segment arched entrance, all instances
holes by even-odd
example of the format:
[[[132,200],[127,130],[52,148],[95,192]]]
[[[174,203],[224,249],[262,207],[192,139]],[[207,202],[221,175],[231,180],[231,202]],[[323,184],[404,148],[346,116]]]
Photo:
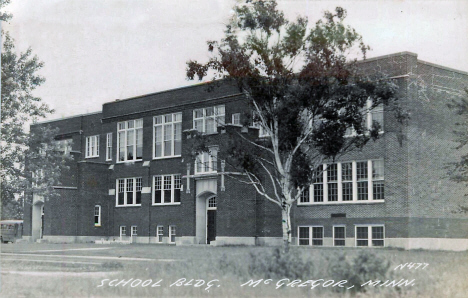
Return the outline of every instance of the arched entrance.
[[[32,226],[31,237],[32,237],[32,241],[35,241],[39,239],[42,239],[44,234],[44,203],[42,200],[38,200],[36,201],[35,201],[32,207],[32,218],[31,222]]]
[[[210,244],[211,241],[215,241],[216,239],[216,208],[217,210],[216,196],[211,196],[213,197],[208,198],[206,203],[207,209],[207,216],[206,214],[207,220],[207,244]]]

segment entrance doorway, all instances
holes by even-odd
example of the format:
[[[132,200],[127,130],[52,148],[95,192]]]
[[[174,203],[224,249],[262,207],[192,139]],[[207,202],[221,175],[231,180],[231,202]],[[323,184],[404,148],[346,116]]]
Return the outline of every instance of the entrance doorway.
[[[43,239],[44,231],[44,205],[42,205],[41,210],[41,224],[40,235],[40,239]]]
[[[216,239],[216,211],[217,207],[216,202],[216,196],[212,197],[207,200],[207,244],[210,244],[211,241],[215,241]]]

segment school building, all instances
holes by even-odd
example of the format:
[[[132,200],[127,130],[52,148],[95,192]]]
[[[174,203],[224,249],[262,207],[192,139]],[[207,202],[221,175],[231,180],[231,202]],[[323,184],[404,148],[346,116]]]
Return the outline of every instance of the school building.
[[[108,241],[184,245],[206,244],[215,245],[276,245],[282,242],[281,213],[278,207],[260,196],[252,186],[241,183],[227,175],[224,161],[215,158],[227,143],[228,129],[238,129],[246,133],[259,134],[259,128],[243,125],[242,114],[248,108],[237,88],[225,84],[208,93],[205,84],[201,84],[105,103],[100,112],[34,124],[31,130],[47,125],[60,129],[55,141],[63,145],[64,153],[74,156],[70,168],[56,189],[61,195],[57,198],[44,198],[32,193],[26,198],[24,212],[24,237],[31,241],[72,242]],[[366,73],[381,71],[393,78],[398,85],[402,108],[409,112],[410,118],[405,125],[398,124],[393,114],[385,109],[375,110],[366,117],[369,125],[374,119],[382,124],[383,131],[379,139],[338,159],[334,164],[325,164],[323,173],[294,207],[291,214],[293,228],[292,243],[297,245],[354,247],[358,246],[464,250],[468,249],[468,215],[459,211],[459,206],[466,206],[466,186],[449,179],[450,163],[459,160],[462,153],[456,149],[454,131],[458,116],[447,105],[454,99],[465,95],[464,88],[468,87],[468,73],[422,61],[413,53],[403,52],[362,61],[361,66]],[[194,159],[192,133],[195,129],[209,135],[211,154],[202,154]],[[218,122],[226,122],[225,126],[218,127]]]

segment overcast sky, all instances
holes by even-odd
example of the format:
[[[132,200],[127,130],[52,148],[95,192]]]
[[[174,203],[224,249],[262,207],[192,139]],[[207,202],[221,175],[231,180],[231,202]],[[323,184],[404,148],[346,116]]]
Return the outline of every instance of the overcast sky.
[[[46,78],[46,82],[34,92],[57,111],[47,119],[53,119],[101,110],[101,105],[106,102],[193,84],[185,79],[185,62],[190,59],[202,61],[207,60],[206,40],[220,40],[234,0],[180,0],[174,1],[146,0],[13,0],[5,10],[13,14],[13,19],[2,27],[15,39],[18,50],[25,51],[29,46],[45,65],[40,73]],[[468,1],[426,1],[404,0],[382,1],[348,1],[278,0],[279,7],[284,10],[288,18],[294,18],[298,15],[307,15],[312,23],[320,18],[325,10],[333,10],[338,5],[348,10],[347,24],[355,28],[372,48],[368,58],[404,51],[417,53],[419,59],[457,69],[468,71]]]

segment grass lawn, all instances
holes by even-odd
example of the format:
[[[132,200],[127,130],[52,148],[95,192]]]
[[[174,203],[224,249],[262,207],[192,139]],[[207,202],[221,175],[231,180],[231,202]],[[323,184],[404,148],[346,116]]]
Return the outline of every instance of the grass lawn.
[[[353,289],[345,289],[351,286],[356,274],[365,276],[365,280],[383,280],[376,286],[365,286],[366,291],[356,293],[356,297],[468,297],[468,252],[406,251],[391,249],[315,248],[293,247],[290,257],[273,258],[272,254],[273,248],[261,247],[220,247],[198,246],[185,247],[144,245],[120,245],[114,246],[87,244],[39,244],[19,243],[2,246],[1,275],[1,297],[8,297],[151,297],[192,297],[196,296],[229,297],[352,297]],[[413,280],[412,285],[395,287],[380,286],[386,279],[398,281],[402,279]],[[406,263],[427,263],[426,269],[418,268],[394,270],[398,265]],[[272,281],[262,282],[255,286],[240,286],[250,280],[270,279]],[[342,292],[337,292],[339,280],[349,280]],[[383,277],[376,270],[388,262],[388,269]],[[337,275],[330,270],[332,265],[337,266],[342,274]],[[8,255],[8,253],[38,254],[33,256]],[[357,268],[353,262],[359,255],[361,262]],[[301,283],[287,284],[296,279],[301,279]],[[336,280],[326,287],[324,281]],[[324,279],[313,284],[305,281]],[[126,258],[139,258],[134,261]]]

